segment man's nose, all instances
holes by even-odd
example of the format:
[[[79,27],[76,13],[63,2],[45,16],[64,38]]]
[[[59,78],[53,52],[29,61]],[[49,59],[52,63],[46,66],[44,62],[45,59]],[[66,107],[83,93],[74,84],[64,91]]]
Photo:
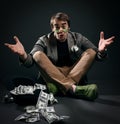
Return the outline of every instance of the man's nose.
[[[63,32],[64,30],[61,26],[59,29],[59,32]]]

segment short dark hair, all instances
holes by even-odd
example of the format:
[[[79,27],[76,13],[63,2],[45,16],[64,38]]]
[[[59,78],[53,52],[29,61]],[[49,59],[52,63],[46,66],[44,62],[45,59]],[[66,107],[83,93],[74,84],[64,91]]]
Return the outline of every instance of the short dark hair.
[[[70,19],[67,14],[62,12],[59,12],[55,14],[51,17],[50,22],[51,27],[53,27],[53,20],[56,19],[64,21],[68,21],[67,22],[70,28]]]

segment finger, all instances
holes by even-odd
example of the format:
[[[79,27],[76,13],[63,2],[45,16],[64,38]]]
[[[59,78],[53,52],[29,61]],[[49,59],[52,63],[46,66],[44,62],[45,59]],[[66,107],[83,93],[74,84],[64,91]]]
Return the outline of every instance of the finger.
[[[9,46],[11,45],[8,43],[4,43],[4,45],[8,47]]]
[[[11,47],[13,45],[8,43],[7,43],[3,44],[8,47]]]
[[[107,42],[113,42],[113,41],[115,37],[116,36],[113,36],[109,38],[108,37]]]
[[[13,37],[16,42],[16,43],[20,42],[17,36],[15,36]]]
[[[9,48],[12,48],[14,46],[8,43],[3,44]]]
[[[102,30],[100,33],[100,39],[104,39],[104,32]]]
[[[112,35],[111,40],[115,39],[115,36],[113,36]]]

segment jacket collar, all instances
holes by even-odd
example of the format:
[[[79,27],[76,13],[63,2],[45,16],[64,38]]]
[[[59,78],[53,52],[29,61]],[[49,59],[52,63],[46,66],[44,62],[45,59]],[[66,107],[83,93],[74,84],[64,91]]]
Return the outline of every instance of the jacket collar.
[[[56,41],[56,38],[54,37],[54,33],[52,32],[48,34],[48,39],[49,39],[49,45],[53,47],[50,47],[50,49],[48,49],[48,56],[51,56],[52,58],[54,58],[55,61],[57,61],[58,60],[58,55],[57,55],[57,41]],[[69,53],[71,51],[71,47],[75,44],[75,39],[72,32],[68,32],[67,42],[68,42],[68,49],[69,49]],[[51,55],[52,55],[52,56]]]

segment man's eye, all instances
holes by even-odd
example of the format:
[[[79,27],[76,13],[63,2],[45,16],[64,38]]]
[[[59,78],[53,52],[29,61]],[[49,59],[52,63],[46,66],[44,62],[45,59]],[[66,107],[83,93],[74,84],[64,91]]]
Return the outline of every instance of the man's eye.
[[[66,29],[66,26],[62,26],[63,29]]]
[[[59,30],[59,27],[55,27],[56,30]]]

